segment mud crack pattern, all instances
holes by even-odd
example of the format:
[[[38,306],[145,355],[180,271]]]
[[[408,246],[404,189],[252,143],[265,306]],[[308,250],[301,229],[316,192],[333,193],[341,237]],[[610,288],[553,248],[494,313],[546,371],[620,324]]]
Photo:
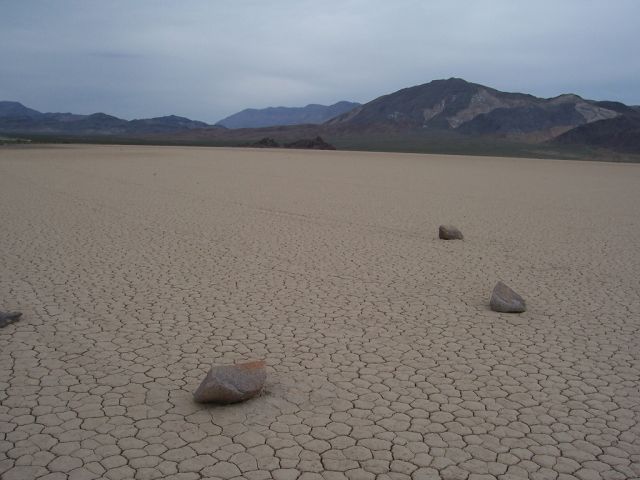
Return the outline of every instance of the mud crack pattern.
[[[159,479],[392,480],[447,479],[618,480],[640,478],[640,355],[638,330],[640,313],[640,167],[632,165],[516,159],[228,149],[76,146],[0,149],[0,308],[25,312],[22,321],[0,330],[0,473],[2,480]],[[243,404],[215,408],[194,404],[191,394],[211,365],[265,358],[269,377],[263,396]],[[521,315],[497,314],[488,309],[488,297],[496,280],[503,280],[526,298],[529,311]],[[457,224],[466,234],[463,242],[441,242],[436,237],[441,223]]]

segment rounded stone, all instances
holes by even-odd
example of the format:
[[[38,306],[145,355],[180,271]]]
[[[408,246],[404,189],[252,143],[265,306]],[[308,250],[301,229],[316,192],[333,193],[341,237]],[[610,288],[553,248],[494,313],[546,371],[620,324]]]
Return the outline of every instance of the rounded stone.
[[[492,292],[490,300],[490,306],[493,311],[507,313],[520,313],[526,311],[526,305],[523,298],[509,287],[502,282],[500,280],[495,286]]]
[[[221,404],[227,404],[245,401],[259,394],[263,388],[266,378],[265,361],[254,361],[246,363],[212,367],[203,381],[194,393],[194,400],[200,403],[211,402]]]
[[[454,226],[450,225],[441,225],[439,228],[439,238],[445,240],[462,240],[464,237],[460,230]]]

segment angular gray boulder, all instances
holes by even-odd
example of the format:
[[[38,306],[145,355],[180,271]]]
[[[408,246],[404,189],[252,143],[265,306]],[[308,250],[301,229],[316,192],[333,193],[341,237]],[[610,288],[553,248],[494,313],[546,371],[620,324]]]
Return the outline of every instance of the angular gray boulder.
[[[507,313],[520,313],[526,311],[526,305],[524,299],[518,294],[502,282],[500,280],[493,289],[490,300],[490,306],[493,311]]]
[[[18,321],[22,315],[22,313],[20,312],[6,312],[0,311],[0,328],[3,328],[10,324]]]
[[[230,404],[244,401],[256,396],[260,393],[266,380],[266,370],[264,361],[254,361],[246,363],[230,365],[216,366],[212,367],[203,381],[193,394],[194,400],[200,403]]]
[[[460,230],[454,226],[448,225],[441,225],[439,228],[439,238],[445,240],[462,240],[464,237]]]

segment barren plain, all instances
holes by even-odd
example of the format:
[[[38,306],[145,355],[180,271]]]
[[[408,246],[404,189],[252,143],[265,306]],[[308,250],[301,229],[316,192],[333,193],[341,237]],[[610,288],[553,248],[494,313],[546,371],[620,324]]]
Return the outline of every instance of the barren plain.
[[[0,147],[0,310],[21,310],[23,319],[0,330],[0,476],[3,480],[156,479],[386,480],[453,479],[619,480],[640,478],[640,165],[481,157],[201,148],[94,146]],[[244,403],[225,407],[194,404],[191,394],[211,365],[265,358],[269,371],[264,395]],[[499,279],[525,297],[529,309],[521,315],[490,312],[489,293]],[[438,225],[451,222],[464,232],[465,241],[438,241]]]

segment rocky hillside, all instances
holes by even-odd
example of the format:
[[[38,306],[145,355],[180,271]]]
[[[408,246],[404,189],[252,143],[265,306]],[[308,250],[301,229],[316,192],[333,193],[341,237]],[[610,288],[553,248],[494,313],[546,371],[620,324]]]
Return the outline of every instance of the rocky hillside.
[[[263,109],[245,109],[218,122],[217,125],[232,129],[241,128],[257,128],[286,125],[315,124],[320,124],[335,117],[351,110],[359,106],[359,103],[342,101],[329,106],[315,104],[310,104],[304,107],[271,107]]]
[[[529,137],[538,141],[552,138],[581,125],[614,118],[623,115],[619,104],[612,105],[616,102],[592,102],[571,93],[548,99],[520,93],[507,93],[457,78],[446,80],[438,80],[425,84],[408,88],[383,96],[329,121],[327,125],[353,130],[378,128],[386,131],[429,130],[448,130],[470,135],[510,137],[525,139]]]
[[[604,148],[623,152],[634,153],[640,153],[640,114],[635,116],[623,115],[610,119],[598,121],[579,126],[555,138],[552,142],[556,144],[580,146],[587,146],[597,148]]]

